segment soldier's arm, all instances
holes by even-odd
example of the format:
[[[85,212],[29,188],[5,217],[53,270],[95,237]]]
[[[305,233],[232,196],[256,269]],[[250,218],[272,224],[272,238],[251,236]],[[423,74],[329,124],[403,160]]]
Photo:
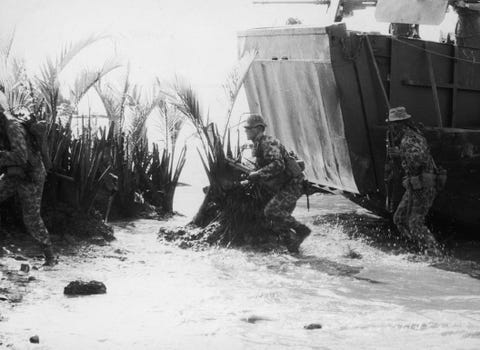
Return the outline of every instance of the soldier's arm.
[[[474,11],[480,11],[480,4],[478,3],[466,3],[465,6],[467,8]]]
[[[22,167],[26,165],[28,159],[28,155],[26,138],[25,131],[21,125],[17,123],[8,123],[7,128],[7,134],[10,142],[10,146],[11,150],[7,151],[0,151],[0,167],[16,166],[20,166]]]
[[[473,11],[480,11],[480,3],[474,2],[469,2],[462,0],[452,0],[451,2],[450,0],[450,5],[460,8],[467,8]]]
[[[275,140],[265,142],[262,146],[263,156],[267,163],[267,165],[257,170],[258,174],[261,179],[268,179],[276,176],[283,172],[285,168],[285,165],[280,143],[276,140]]]

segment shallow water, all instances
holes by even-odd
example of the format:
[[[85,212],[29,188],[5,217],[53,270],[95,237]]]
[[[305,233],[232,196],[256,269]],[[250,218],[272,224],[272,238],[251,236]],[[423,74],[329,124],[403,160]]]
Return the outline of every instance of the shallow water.
[[[428,259],[412,259],[412,255],[398,254],[376,248],[360,238],[352,239],[335,222],[312,227],[314,233],[302,244],[302,255],[271,254],[212,248],[201,252],[180,249],[160,242],[155,235],[159,227],[166,223],[148,220],[140,220],[133,223],[117,223],[115,227],[117,240],[106,246],[85,247],[75,256],[63,256],[57,266],[48,271],[31,271],[37,280],[31,283],[23,302],[6,313],[6,320],[0,323],[0,331],[12,349],[361,349],[480,349],[480,281],[465,274],[432,267]],[[311,197],[313,209],[307,213],[303,198],[295,215],[311,225],[316,215],[336,212],[354,212],[357,208],[340,197]],[[78,278],[103,281],[107,287],[107,295],[67,298],[62,291],[68,282]],[[199,196],[192,197],[192,187],[180,188],[178,203],[191,216],[199,203]],[[40,338],[40,345],[29,344],[28,339],[36,333]],[[323,329],[307,330],[303,326],[319,322]],[[360,260],[346,257],[351,250],[361,255]],[[188,219],[182,218],[167,224],[174,224]]]

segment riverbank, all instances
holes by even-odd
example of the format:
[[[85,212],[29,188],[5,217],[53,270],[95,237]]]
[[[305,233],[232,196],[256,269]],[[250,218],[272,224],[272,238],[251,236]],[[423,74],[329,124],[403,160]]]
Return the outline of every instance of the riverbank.
[[[353,226],[366,212],[340,197],[319,195],[310,197],[312,210],[306,211],[306,201],[301,200],[295,215],[312,227],[313,231],[302,246],[300,255],[266,253],[210,247],[201,251],[185,249],[159,241],[157,235],[160,227],[180,225],[188,221],[188,217],[175,217],[166,222],[143,220],[114,223],[116,240],[104,245],[82,243],[72,250],[60,251],[59,265],[47,269],[31,270],[28,275],[36,278],[24,286],[23,301],[3,311],[4,319],[1,323],[4,347],[11,349],[30,349],[29,338],[38,334],[43,349],[156,349],[160,348],[177,349],[243,349],[332,348],[382,349],[427,348],[450,349],[461,343],[464,348],[474,348],[480,344],[480,299],[478,292],[480,281],[474,277],[479,265],[474,260],[450,258],[434,260],[408,251],[405,247],[384,245],[367,232],[372,229],[380,236],[383,231],[377,221],[366,220],[367,224]],[[63,288],[71,281],[77,279],[103,281],[107,288],[107,294],[72,298],[63,295]],[[303,328],[314,323],[321,324],[323,328],[311,330]],[[18,273],[20,261],[8,260]],[[443,269],[436,268],[434,264],[444,264]]]

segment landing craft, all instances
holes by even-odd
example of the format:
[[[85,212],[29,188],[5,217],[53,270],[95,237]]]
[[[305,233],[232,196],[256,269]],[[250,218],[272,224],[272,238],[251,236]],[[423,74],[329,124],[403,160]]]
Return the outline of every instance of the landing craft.
[[[351,31],[342,23],[324,27],[293,25],[282,27],[251,29],[238,34],[240,56],[255,49],[258,53],[244,81],[250,111],[263,113],[269,127],[269,132],[293,149],[305,160],[309,180],[340,191],[351,200],[380,215],[389,215],[385,204],[388,199],[396,206],[403,192],[399,170],[393,188],[389,190],[384,179],[386,156],[386,118],[389,106],[405,106],[415,120],[424,124],[426,136],[437,164],[448,170],[448,178],[445,189],[438,195],[432,211],[437,217],[454,222],[459,227],[480,228],[480,35],[480,12],[469,9],[467,5],[478,4],[466,1],[458,10],[457,43],[443,43],[421,40],[413,32],[397,35],[384,35]],[[322,1],[311,2],[331,5],[330,10],[336,20],[358,8],[376,5],[376,19],[392,23],[403,23],[411,30],[417,24],[440,24],[444,17],[449,0],[432,0]]]

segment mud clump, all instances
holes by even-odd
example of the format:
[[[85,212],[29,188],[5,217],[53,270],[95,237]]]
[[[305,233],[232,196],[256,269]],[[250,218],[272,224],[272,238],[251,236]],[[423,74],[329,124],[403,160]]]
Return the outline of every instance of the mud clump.
[[[159,239],[173,244],[182,249],[202,250],[212,246],[218,246],[230,248],[243,248],[256,251],[265,252],[287,252],[285,237],[280,237],[267,228],[253,231],[238,232],[238,234],[230,239],[226,239],[226,234],[224,225],[218,221],[213,221],[204,228],[191,224],[184,226],[169,228],[161,227],[158,234]]]
[[[30,343],[34,344],[38,344],[40,342],[39,337],[38,335],[33,335],[35,336],[31,336],[29,339]]]
[[[174,244],[183,249],[191,249],[189,248],[200,249],[205,248],[209,245],[206,239],[205,232],[203,232],[201,228],[191,224],[183,226],[170,228],[161,227],[158,234],[160,239]]]
[[[88,282],[77,280],[78,281],[73,281],[68,284],[64,289],[64,294],[73,296],[76,295],[84,295],[105,294],[106,292],[106,287],[104,283],[97,281],[93,280]]]
[[[352,249],[349,249],[347,253],[343,256],[346,258],[353,259],[361,259],[364,257],[359,253],[357,252]]]
[[[308,330],[321,329],[322,329],[322,325],[318,323],[312,323],[310,324],[306,325],[305,324],[304,329]]]
[[[184,249],[192,248],[197,249],[212,246],[239,248],[246,248],[252,250],[266,252],[276,251],[285,252],[290,239],[289,232],[281,235],[273,231],[270,224],[265,218],[263,209],[271,196],[266,194],[254,186],[245,188],[236,186],[219,194],[214,191],[208,191],[203,204],[191,223],[181,227],[171,228],[161,228],[159,232],[159,238],[165,241],[170,242]]]
[[[270,318],[256,315],[251,315],[251,316],[244,318],[240,319],[243,321],[248,323],[255,324],[261,321],[273,321]]]

